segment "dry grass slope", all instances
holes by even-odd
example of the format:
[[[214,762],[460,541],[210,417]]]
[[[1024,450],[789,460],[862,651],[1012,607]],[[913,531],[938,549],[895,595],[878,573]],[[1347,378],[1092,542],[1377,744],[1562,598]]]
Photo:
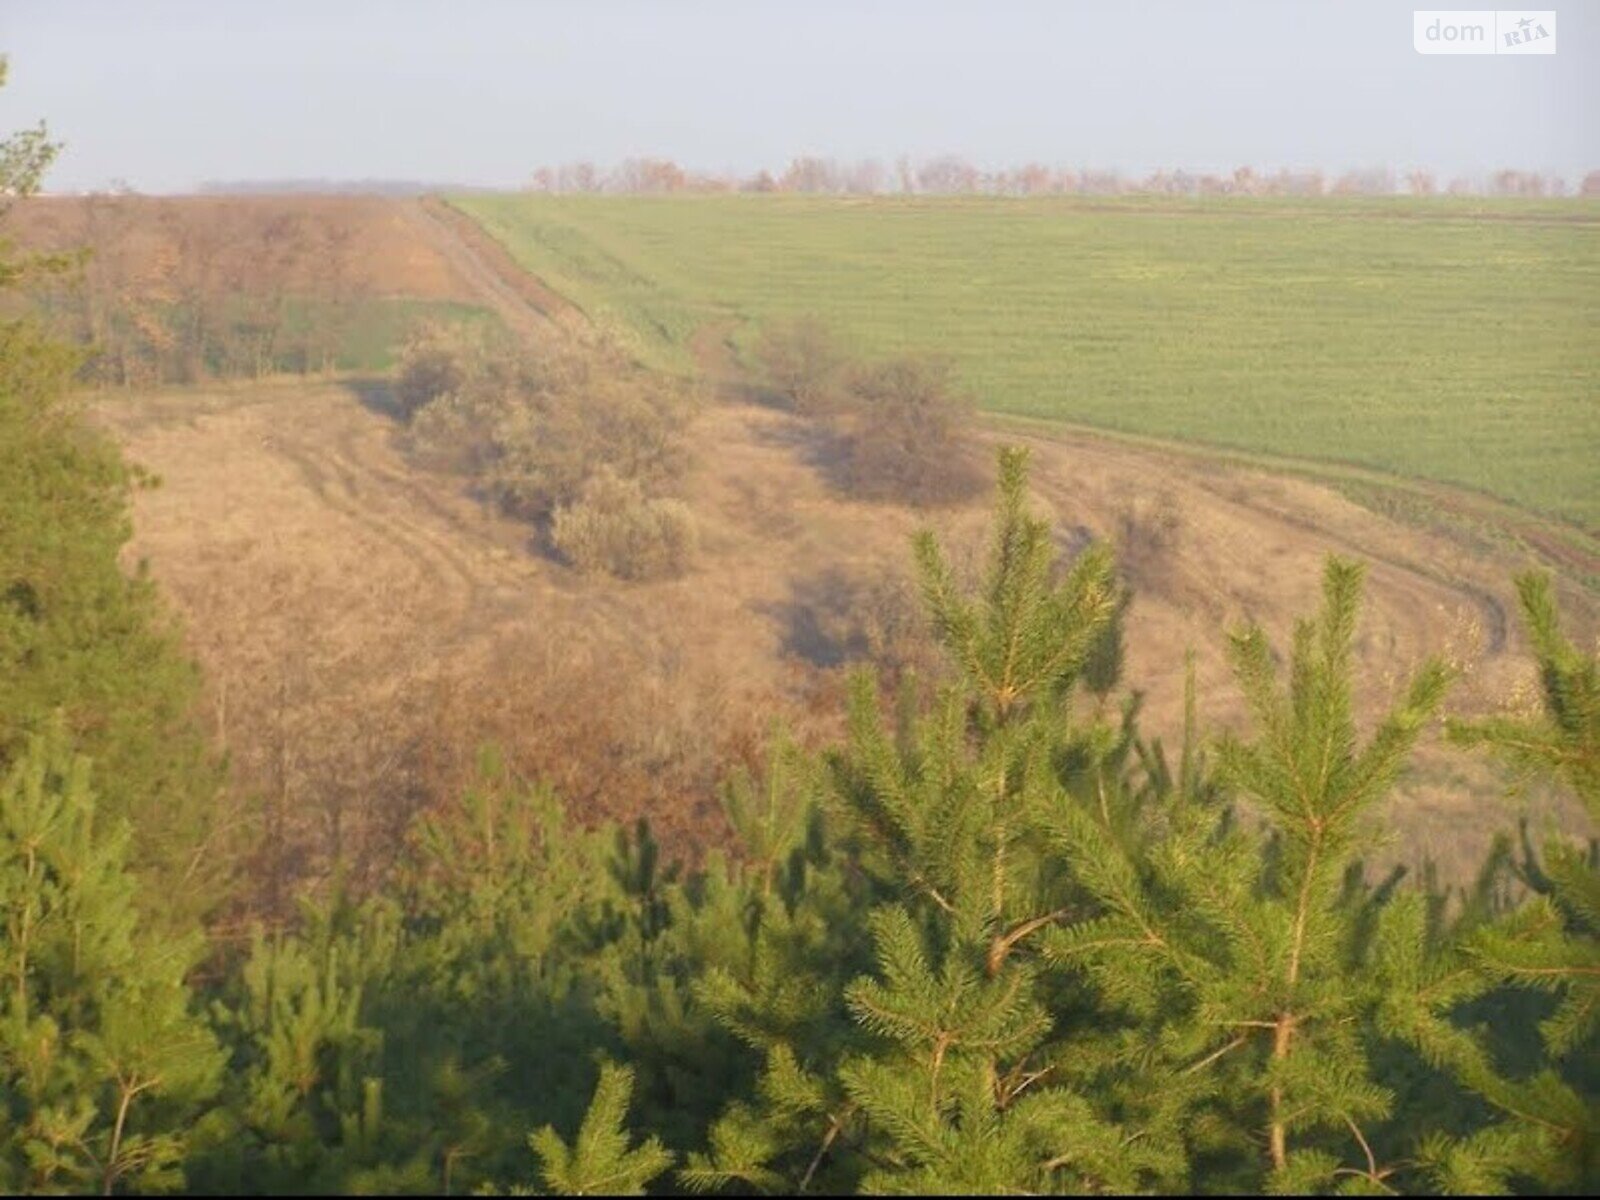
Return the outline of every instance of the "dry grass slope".
[[[451,476],[428,473],[402,457],[396,425],[356,389],[296,384],[207,389],[106,400],[99,410],[135,459],[161,474],[165,485],[138,497],[134,546],[179,603],[212,684],[216,725],[248,790],[294,815],[309,856],[343,838],[392,838],[406,806],[459,783],[481,738],[507,740],[521,769],[550,777],[586,815],[649,816],[676,850],[691,852],[722,836],[712,786],[721,763],[756,748],[770,719],[781,714],[812,736],[832,727],[840,667],[898,630],[896,611],[863,615],[860,637],[838,631],[837,592],[893,597],[904,576],[909,534],[927,520],[975,565],[985,529],[986,498],[928,513],[840,498],[811,460],[810,427],[793,416],[732,400],[711,407],[692,428],[698,454],[682,489],[701,531],[695,567],[681,580],[631,585],[582,576],[531,548],[527,528],[489,512]],[[1314,607],[1322,555],[1337,550],[1373,564],[1359,666],[1372,703],[1423,653],[1444,650],[1474,661],[1457,707],[1474,711],[1522,677],[1515,632],[1505,619],[1512,562],[1484,556],[1377,516],[1318,485],[1192,459],[1174,459],[1093,438],[1034,438],[1036,495],[1063,533],[1063,549],[1127,528],[1127,505],[1157,476],[1179,521],[1140,555],[1130,626],[1128,682],[1147,691],[1151,727],[1172,736],[1180,722],[1183,653],[1196,649],[1203,709],[1226,722],[1240,715],[1222,660],[1222,630],[1245,617],[1285,638],[1292,616]],[[1430,755],[1403,795],[1397,858],[1439,857],[1458,874],[1509,819],[1491,780]],[[1592,637],[1597,615],[1584,595],[1567,595],[1575,620]]]
[[[725,323],[702,325],[687,344],[714,400],[689,429],[695,453],[679,490],[699,533],[691,569],[682,578],[634,584],[581,575],[537,545],[528,525],[500,516],[461,480],[411,458],[385,381],[226,384],[98,397],[96,414],[164,485],[138,494],[130,559],[145,559],[181,609],[210,683],[213,727],[233,758],[235,802],[265,814],[271,851],[284,871],[316,877],[335,854],[381,863],[413,808],[460,786],[482,741],[501,742],[519,771],[551,781],[583,817],[649,817],[673,850],[692,855],[723,836],[714,783],[728,765],[756,754],[779,716],[812,738],[837,728],[842,670],[870,656],[896,669],[930,664],[909,575],[909,535],[930,523],[975,570],[986,529],[987,496],[925,511],[842,495],[827,470],[828,439],[815,423],[771,407],[741,374]],[[1370,706],[1423,654],[1443,650],[1471,667],[1454,704],[1473,713],[1528,679],[1510,606],[1509,577],[1527,561],[1516,540],[1472,535],[1472,524],[1419,528],[1403,511],[1385,516],[1317,482],[1209,455],[1036,425],[983,431],[987,450],[1004,437],[1033,446],[1035,499],[1052,516],[1068,555],[1094,536],[1119,541],[1134,596],[1126,680],[1146,693],[1148,726],[1171,740],[1181,725],[1183,655],[1195,650],[1201,703],[1208,718],[1228,724],[1242,715],[1223,660],[1223,630],[1243,619],[1261,620],[1282,644],[1294,617],[1315,607],[1322,556],[1337,551],[1372,565],[1359,665]],[[416,202],[337,201],[373,234],[373,260],[410,294],[449,296],[495,309],[509,329],[564,337],[576,311],[552,306],[544,289]],[[1437,858],[1458,877],[1513,815],[1496,779],[1431,750],[1399,799],[1392,859]],[[1600,613],[1578,570],[1561,581],[1562,599],[1581,639],[1597,636]],[[195,201],[244,207],[229,220],[316,200]]]

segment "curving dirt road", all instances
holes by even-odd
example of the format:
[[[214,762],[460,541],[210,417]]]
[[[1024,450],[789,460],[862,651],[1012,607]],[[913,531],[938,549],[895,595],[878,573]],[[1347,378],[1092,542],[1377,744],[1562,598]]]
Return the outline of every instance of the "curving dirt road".
[[[510,330],[523,336],[540,338],[563,332],[576,333],[584,329],[582,312],[516,264],[505,250],[473,222],[436,197],[425,197],[397,202],[400,210],[419,238],[440,254],[499,316]]]

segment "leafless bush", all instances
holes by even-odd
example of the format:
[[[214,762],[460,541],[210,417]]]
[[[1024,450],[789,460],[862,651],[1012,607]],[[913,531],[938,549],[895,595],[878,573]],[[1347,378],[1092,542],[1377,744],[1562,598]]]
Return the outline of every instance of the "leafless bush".
[[[585,481],[600,467],[609,467],[620,477],[654,488],[679,475],[688,457],[681,434],[692,409],[688,396],[673,380],[637,369],[616,352],[568,351],[519,371],[503,385],[490,424],[493,463],[485,479],[506,510],[532,519],[547,516],[558,506],[576,501]]]
[[[456,394],[481,370],[485,351],[481,338],[461,328],[430,322],[413,331],[402,348],[395,394],[400,414],[409,418],[425,407],[447,396]]]
[[[648,498],[637,480],[620,476],[613,468],[604,465],[586,481],[578,500],[555,511],[551,537],[558,550],[580,571],[608,573],[622,579],[639,580],[672,577],[683,573],[695,544],[695,526],[688,508],[678,500]]]
[[[839,453],[837,476],[847,491],[859,497],[922,504],[950,502],[972,496],[984,483],[970,453],[971,399],[958,388],[950,362],[937,357],[909,355],[857,366],[848,373],[842,411],[834,429]]]
[[[692,402],[680,383],[639,369],[613,348],[568,345],[498,350],[469,363],[460,382],[414,411],[411,429],[415,447],[451,466],[472,472],[508,513],[539,521],[576,502],[588,478],[602,467],[649,490],[677,476],[688,458],[681,433],[692,412]],[[419,393],[451,375],[460,357],[436,363],[423,345],[417,350]]]
[[[698,653],[695,631],[577,629],[548,626],[513,637],[491,663],[472,667],[438,688],[422,764],[429,797],[457,797],[472,777],[481,746],[496,745],[521,777],[549,784],[579,822],[629,821],[646,815],[669,856],[694,860],[717,840],[721,820],[716,785],[732,763],[753,763],[781,710],[777,696],[733,692],[721,670]]]
[[[832,331],[817,317],[801,317],[766,327],[754,347],[754,354],[767,384],[800,415],[811,417],[826,415],[838,406],[841,369],[845,366],[845,356]]]

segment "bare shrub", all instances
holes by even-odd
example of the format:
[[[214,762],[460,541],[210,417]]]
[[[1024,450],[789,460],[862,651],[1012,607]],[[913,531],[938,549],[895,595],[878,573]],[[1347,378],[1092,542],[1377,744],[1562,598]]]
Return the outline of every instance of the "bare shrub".
[[[604,465],[587,480],[577,501],[555,511],[551,537],[558,550],[580,571],[606,573],[629,581],[679,576],[686,567],[695,545],[695,527],[689,509],[677,499],[649,499],[636,479],[621,477],[613,468]]]
[[[958,388],[951,363],[938,357],[907,355],[857,366],[849,372],[842,413],[834,431],[840,457],[835,471],[846,490],[859,497],[922,504],[949,502],[969,497],[983,486],[983,478],[970,454],[972,399]]]
[[[800,415],[811,417],[825,415],[837,408],[841,370],[845,364],[845,356],[830,328],[815,316],[805,316],[765,327],[754,347],[754,354],[766,384]]]
[[[486,430],[487,416],[481,409],[474,394],[465,388],[441,395],[410,414],[409,444],[420,458],[434,466],[475,476],[480,475],[493,460],[493,443]]]
[[[499,385],[490,424],[492,462],[485,481],[507,511],[533,519],[550,515],[557,507],[575,501],[589,476],[601,467],[609,467],[618,476],[654,488],[678,476],[688,459],[681,433],[693,408],[687,393],[677,381],[638,369],[615,350],[570,350],[524,364]]]
[[[518,775],[550,785],[577,821],[589,824],[647,816],[667,855],[693,861],[721,840],[722,816],[717,799],[718,782],[733,763],[754,764],[781,709],[779,697],[731,689],[726,675],[697,650],[695,632],[644,628],[626,631],[546,625],[511,636],[489,662],[467,666],[439,685],[421,761],[428,797],[457,797],[473,777],[481,746],[498,746]],[[838,696],[831,692],[822,699],[832,720]]]
[[[534,521],[549,518],[559,507],[575,503],[590,476],[602,466],[649,489],[678,476],[688,459],[681,433],[692,412],[691,399],[681,383],[637,368],[613,347],[563,345],[515,348],[488,353],[472,363],[459,384],[416,409],[412,418],[412,440],[417,449],[459,469],[473,472],[505,511]],[[419,368],[419,381],[438,376]]]
[[[957,383],[951,362],[937,356],[905,355],[878,361],[851,363],[829,328],[816,317],[802,317],[766,327],[753,350],[765,383],[799,415],[823,422],[834,482],[855,497],[918,504],[943,503],[968,497],[983,485],[983,475],[969,455],[973,402]]]
[[[427,406],[445,397],[457,394],[481,368],[485,350],[481,339],[464,329],[429,321],[413,330],[402,347],[395,396],[400,415],[408,418]]]

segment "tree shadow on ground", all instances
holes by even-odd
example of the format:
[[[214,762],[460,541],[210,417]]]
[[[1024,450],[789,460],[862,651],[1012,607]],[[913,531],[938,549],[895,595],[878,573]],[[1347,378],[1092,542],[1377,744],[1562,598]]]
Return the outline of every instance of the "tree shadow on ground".
[[[404,415],[399,405],[392,380],[380,376],[347,378],[341,381],[342,385],[367,409],[392,421],[397,425],[405,425]]]
[[[792,582],[788,599],[762,606],[761,611],[779,623],[783,653],[823,669],[868,662],[891,671],[926,665],[930,643],[917,585],[909,574],[880,567],[834,565]]]

